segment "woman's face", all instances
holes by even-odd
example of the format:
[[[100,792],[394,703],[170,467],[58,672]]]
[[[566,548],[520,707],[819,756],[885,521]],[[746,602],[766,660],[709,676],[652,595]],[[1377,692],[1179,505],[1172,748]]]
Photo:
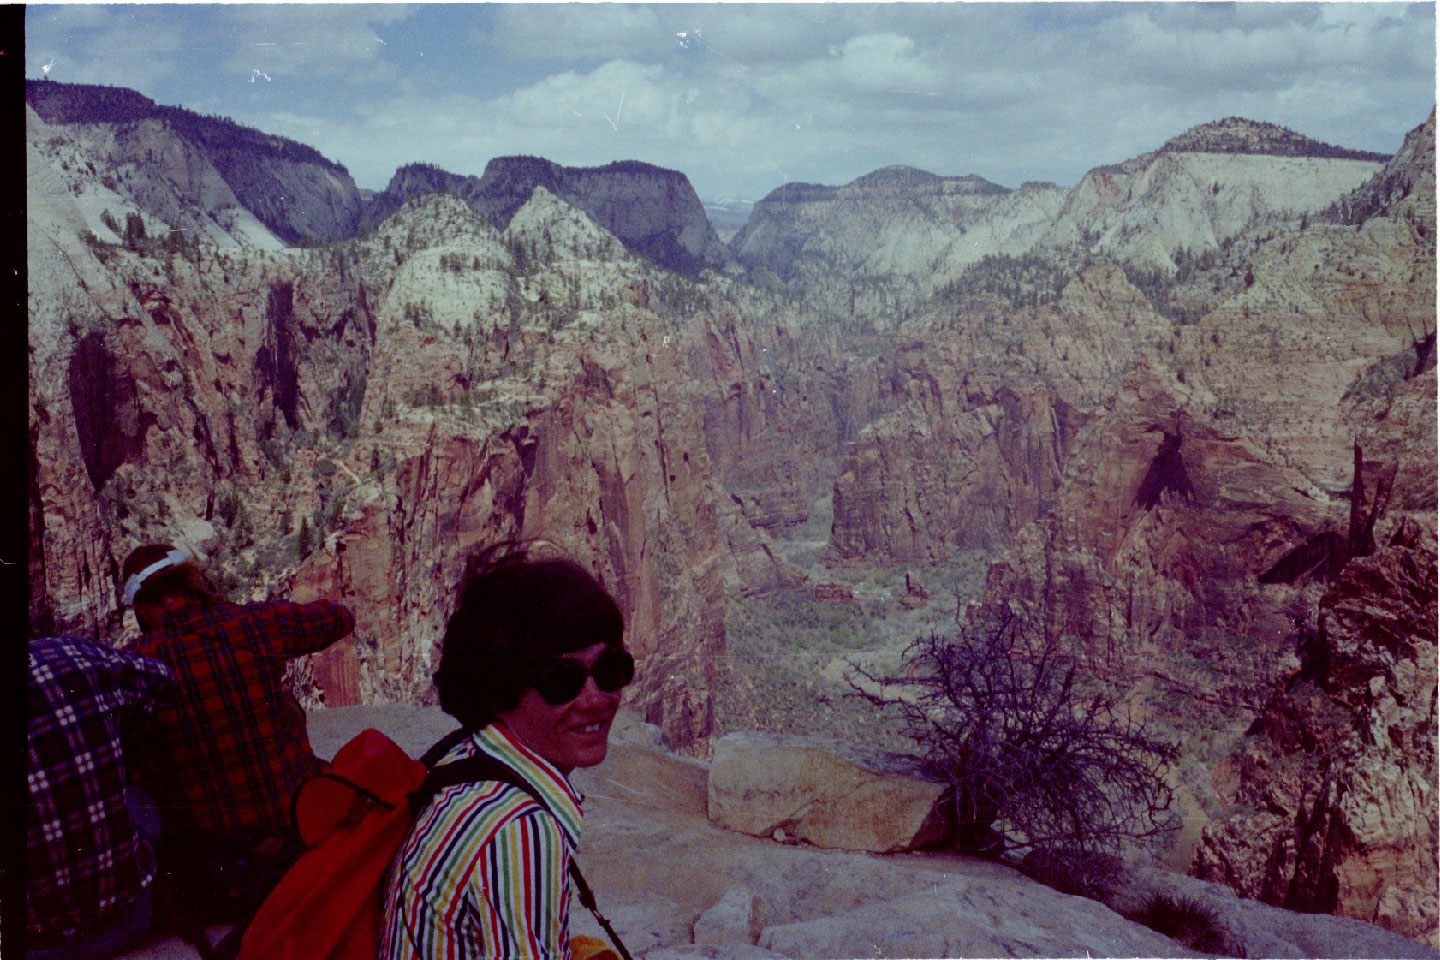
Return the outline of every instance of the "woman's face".
[[[568,775],[574,768],[593,766],[603,761],[607,752],[610,727],[620,702],[621,692],[606,693],[598,688],[593,677],[587,677],[579,694],[571,701],[558,705],[548,704],[534,688],[527,689],[516,708],[501,714],[499,718],[523,744],[554,764],[562,774]],[[563,659],[575,660],[589,670],[608,647],[602,642],[566,655]]]

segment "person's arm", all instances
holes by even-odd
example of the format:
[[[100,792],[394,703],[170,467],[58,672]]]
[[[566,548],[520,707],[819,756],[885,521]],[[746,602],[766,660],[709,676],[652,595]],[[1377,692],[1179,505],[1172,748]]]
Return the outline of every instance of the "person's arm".
[[[571,957],[560,922],[569,893],[567,871],[570,852],[564,834],[553,817],[535,808],[501,826],[483,852],[483,862],[473,876],[472,891],[483,897],[495,920],[514,939],[512,956],[552,960]]]
[[[111,680],[112,688],[127,706],[137,712],[149,712],[168,702],[176,686],[176,681],[169,668],[161,662],[138,654],[96,645]]]
[[[328,647],[354,630],[355,621],[350,609],[331,601],[322,599],[306,603],[279,601],[273,604],[274,613],[282,626],[280,632],[283,655],[292,657],[313,653]]]

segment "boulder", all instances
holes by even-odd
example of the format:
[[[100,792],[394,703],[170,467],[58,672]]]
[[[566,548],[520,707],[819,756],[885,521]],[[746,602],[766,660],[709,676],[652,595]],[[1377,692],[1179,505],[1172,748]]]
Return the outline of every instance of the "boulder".
[[[825,848],[881,852],[911,850],[943,843],[952,833],[944,814],[947,785],[923,780],[901,770],[892,760],[841,755],[837,746],[810,739],[737,732],[723,737],[716,745],[708,780],[708,816],[715,824],[753,836],[772,837],[783,842],[804,842]]]
[[[765,929],[758,945],[790,957],[914,956],[919,957],[1076,956],[1103,957],[1199,957],[1166,936],[1128,922],[1098,903],[1035,886],[1022,901],[1012,895],[1024,881],[1000,882],[970,878],[939,885],[929,890],[840,914]]]
[[[696,945],[754,944],[760,931],[755,894],[745,886],[736,886],[731,888],[719,902],[701,914],[694,925],[694,941]]]
[[[1345,917],[1297,913],[1238,897],[1230,887],[1154,868],[1125,869],[1102,901],[1122,916],[1136,917],[1155,896],[1192,903],[1212,913],[1213,927],[1224,946],[1222,952],[1237,956],[1287,958],[1331,958],[1434,957],[1435,950],[1380,928]]]

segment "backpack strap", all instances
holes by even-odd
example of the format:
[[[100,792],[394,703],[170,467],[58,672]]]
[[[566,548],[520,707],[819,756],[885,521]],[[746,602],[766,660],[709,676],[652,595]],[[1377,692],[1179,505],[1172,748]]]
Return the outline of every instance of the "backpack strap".
[[[430,770],[419,788],[409,795],[412,816],[418,816],[439,791],[456,784],[495,781],[514,786],[525,792],[549,815],[555,816],[534,785],[502,761],[482,751],[460,760],[438,766],[433,765],[461,741],[470,736],[472,732],[462,729],[453,732],[440,740],[423,755],[422,760]],[[593,893],[572,856],[567,866],[581,902],[595,917],[617,948],[623,960],[633,960],[611,923],[600,913]]]
[[[427,768],[433,768],[454,746],[472,735],[474,731],[463,727],[453,731],[442,738],[433,745],[421,756],[420,761]]]

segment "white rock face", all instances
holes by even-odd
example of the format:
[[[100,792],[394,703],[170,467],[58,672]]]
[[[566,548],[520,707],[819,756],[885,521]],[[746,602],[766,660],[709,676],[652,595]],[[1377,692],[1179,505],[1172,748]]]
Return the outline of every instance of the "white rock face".
[[[694,941],[696,945],[746,944],[754,943],[760,931],[756,895],[744,885],[731,888],[719,902],[701,914],[694,924]]]
[[[28,216],[78,232],[88,230],[107,243],[122,239],[104,220],[105,213],[122,226],[130,214],[141,215],[151,236],[165,236],[172,228],[184,231],[189,239],[226,247],[278,250],[286,245],[247,210],[211,163],[201,153],[158,121],[141,121],[127,129],[105,124],[48,124],[30,107],[26,106]]]
[[[1196,254],[1217,248],[1222,240],[1233,237],[1252,224],[1272,216],[1294,217],[1320,212],[1384,168],[1381,162],[1359,160],[1234,154],[1166,152],[1144,156],[1115,167],[1103,167],[1090,171],[1070,196],[1052,228],[1050,240],[1099,234],[1091,248],[1126,261],[1173,271],[1172,252],[1182,248]]]

